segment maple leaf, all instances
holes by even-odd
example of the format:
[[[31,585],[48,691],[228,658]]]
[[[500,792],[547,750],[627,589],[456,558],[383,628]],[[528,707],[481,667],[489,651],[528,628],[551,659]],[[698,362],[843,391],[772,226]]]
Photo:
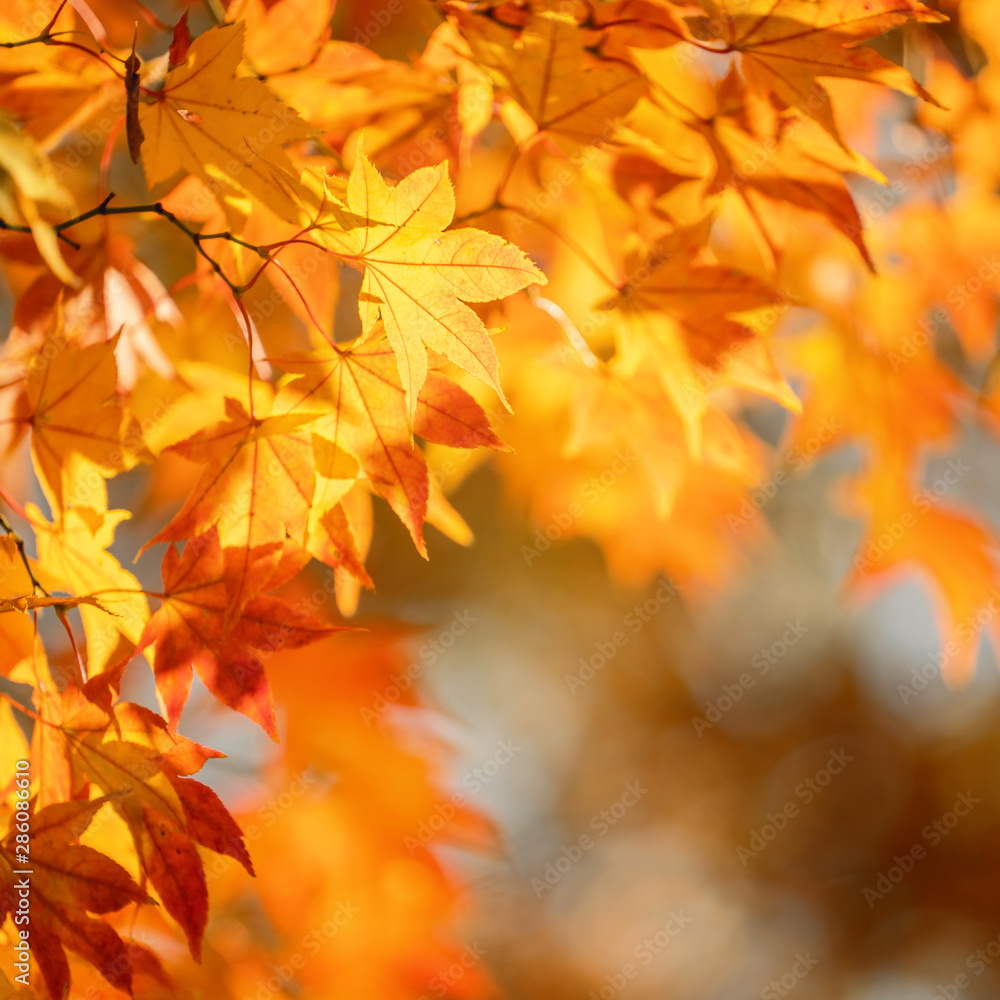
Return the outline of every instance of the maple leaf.
[[[360,906],[344,933],[351,937],[343,955],[330,949],[317,955],[316,983],[320,984],[339,969],[348,969],[358,995],[376,994],[405,1000],[438,970],[446,970],[462,947],[435,932],[438,911],[456,899],[446,874],[434,858],[433,846],[405,840],[422,818],[447,812],[435,835],[437,843],[461,843],[480,850],[495,842],[495,829],[470,800],[447,807],[451,791],[436,779],[447,762],[447,750],[437,741],[417,755],[390,726],[372,725],[366,711],[374,694],[402,681],[412,664],[406,641],[415,637],[411,626],[392,624],[387,629],[339,634],[303,651],[278,654],[274,687],[289,716],[284,774],[302,774],[304,785],[315,775],[334,773],[339,778],[328,793],[316,781],[272,827],[261,823],[260,855],[295,844],[286,854],[290,867],[281,874],[275,866],[260,864],[255,889],[278,933],[296,941],[343,893],[365,892],[371,907]],[[414,874],[422,891],[411,895],[396,894],[384,878],[403,862]],[[399,710],[414,715],[412,732],[424,730],[420,719],[407,708],[417,702],[412,689],[400,691]],[[462,989],[469,996],[483,995],[472,979],[474,966],[463,976]],[[317,828],[334,833],[342,850],[333,849],[314,833]],[[365,960],[355,963],[348,952],[363,948]],[[390,936],[384,933],[386,918],[399,930]],[[301,684],[308,676],[313,679],[308,695]]]
[[[26,615],[17,615],[9,614],[0,618],[0,674],[7,675],[31,654],[33,646],[34,632],[32,620]]]
[[[174,27],[168,57],[168,69],[172,70],[185,63],[191,42],[188,20],[189,10],[185,9],[180,19]]]
[[[499,462],[514,495],[529,496],[535,518],[542,524],[576,505],[579,514],[566,531],[598,539],[617,577],[635,583],[656,570],[701,587],[706,579],[721,580],[740,558],[729,540],[713,539],[730,507],[738,504],[741,490],[759,481],[765,467],[751,437],[706,396],[700,384],[692,384],[682,398],[698,400],[698,455],[692,453],[681,414],[664,388],[661,365],[618,354],[603,365],[592,355],[588,364],[578,352],[551,350],[557,334],[556,317],[537,309],[527,315],[511,307],[509,330],[518,332],[515,349],[530,351],[531,363],[516,365],[512,387],[518,415],[508,425],[517,459]],[[546,410],[552,406],[566,410],[566,432],[537,442],[533,430]],[[683,370],[693,371],[680,328],[669,325]],[[598,494],[592,487],[610,468],[616,476],[613,488]],[[615,308],[616,325],[633,321]]]
[[[107,914],[128,904],[149,902],[147,894],[135,883],[127,871],[110,858],[76,841],[109,799],[101,798],[89,801],[54,804],[33,813],[30,820],[30,866],[19,860],[17,829],[13,822],[0,848],[0,919],[18,912],[18,887],[29,883],[30,940],[33,957],[37,961],[49,993],[54,997],[66,996],[70,984],[69,968],[64,949],[69,948],[97,967],[110,984],[131,995],[133,962],[123,941],[109,924],[88,914]],[[18,874],[27,867],[32,871],[28,878]]]
[[[182,825],[173,818],[143,803],[141,832],[139,851],[144,870],[149,877],[168,912],[177,920],[186,934],[192,956],[196,961],[200,961],[201,945],[208,917],[208,894],[203,865],[197,851]]]
[[[22,558],[15,539],[9,534],[0,538],[0,602],[13,606],[18,602],[34,592],[34,586]],[[29,616],[20,614],[10,614],[0,617],[0,674],[6,675],[31,653],[34,645],[34,629]]]
[[[616,58],[628,58],[630,48],[657,48],[670,46],[683,40],[683,30],[678,18],[678,11],[669,0],[611,0],[587,11],[587,18],[580,26],[601,29],[604,37],[600,49],[605,56]]]
[[[254,868],[244,841],[242,831],[217,794],[207,786],[195,780],[167,773],[181,801],[185,816],[188,837],[216,852],[235,858],[251,876],[255,875]]]
[[[59,692],[50,677],[44,676],[32,695],[42,724],[35,727],[31,757],[33,774],[48,797],[60,801],[86,798],[91,784],[98,786],[132,834],[140,866],[170,914],[179,923],[187,936],[192,956],[198,957],[207,916],[208,900],[203,865],[192,841],[205,842],[214,839],[204,828],[206,822],[216,823],[227,836],[228,855],[240,857],[241,838],[232,822],[223,819],[219,804],[200,790],[182,784],[184,799],[174,786],[198,770],[208,758],[221,755],[169,731],[165,721],[144,707],[121,701],[111,711],[92,700],[94,680],[81,688],[71,681]],[[194,827],[188,832],[189,816]]]
[[[928,308],[939,307],[947,313],[948,319],[968,358],[982,361],[991,356],[995,348],[997,312],[995,281],[998,266],[991,239],[998,221],[997,205],[994,200],[971,195],[957,200],[946,209],[939,205],[916,206],[902,214],[899,224],[903,231],[898,244],[908,251],[908,269],[914,276]],[[941,248],[941,254],[926,254],[926,247]]]
[[[706,389],[716,384],[740,384],[765,393],[795,412],[801,409],[799,401],[775,367],[764,345],[749,328],[733,317],[777,302],[775,291],[754,276],[714,263],[699,252],[705,243],[704,233],[681,230],[662,240],[628,266],[629,274],[642,273],[645,280],[625,284],[618,296],[603,303],[619,320],[614,329],[619,348],[617,370],[624,374],[643,369],[656,373],[684,426],[685,437],[693,455],[701,455],[701,422],[707,409]]]
[[[40,13],[47,22],[50,36],[86,27],[69,5],[46,4],[44,8],[30,0],[8,5],[0,22],[0,34],[5,42],[21,43],[19,47],[6,49],[3,80],[0,84],[0,105],[19,125],[25,136],[30,136],[41,150],[52,152],[71,132],[93,115],[110,112],[114,102],[121,104],[121,77],[107,72],[107,67],[91,57],[85,49],[51,45],[24,45],[26,29],[43,27],[38,20]],[[134,27],[131,20],[127,26],[130,38]],[[62,167],[57,153],[56,168]],[[58,179],[63,180],[63,171],[59,170]]]
[[[914,0],[839,0],[835,3],[812,3],[807,0],[723,0],[717,3],[713,0],[704,6],[709,13],[684,19],[694,38],[703,41],[723,40],[727,51],[738,51],[749,86],[816,119],[841,145],[846,146],[835,121],[832,104],[827,90],[817,82],[817,77],[845,77],[882,84],[936,104],[933,97],[902,68],[862,42],[909,22],[935,23],[947,20],[946,16]]]
[[[330,513],[351,486],[359,463],[375,491],[388,502],[410,533],[419,552],[426,557],[422,526],[426,515],[429,491],[427,468],[423,453],[412,442],[404,389],[393,362],[388,333],[346,350],[331,346],[309,354],[290,355],[273,359],[278,366],[299,376],[281,390],[274,406],[291,411],[321,407],[323,412],[315,421],[313,442],[318,476],[325,490],[311,510],[307,548],[315,557],[334,563],[342,547],[335,537],[332,541],[336,552],[329,556]],[[488,447],[504,449],[480,407],[464,390],[440,373],[430,373],[416,399],[414,431],[427,440],[462,448]]]
[[[31,664],[34,687],[32,700],[42,723],[34,727],[31,738],[32,778],[38,781],[37,808],[84,797],[87,791],[87,783],[72,759],[72,743],[86,735],[105,733],[112,717],[111,713],[89,699],[76,683],[69,682],[59,691],[41,648]]]
[[[6,795],[16,789],[17,763],[27,758],[28,746],[24,732],[18,724],[12,706],[4,701],[0,706],[0,794]]]
[[[15,987],[10,981],[4,973],[0,970],[0,1000],[36,1000],[36,995],[26,988],[21,986]]]
[[[350,898],[362,909],[286,988],[310,995],[335,982],[352,995],[409,1000],[459,959],[440,926],[456,900],[455,885],[420,833],[421,823],[485,846],[490,824],[434,787],[438,744],[405,742],[367,706],[397,701],[402,715],[421,704],[411,660],[391,625],[344,638],[306,612],[333,595],[344,614],[355,611],[375,530],[373,496],[385,498],[423,556],[425,521],[463,545],[472,533],[444,495],[489,460],[538,522],[536,554],[557,536],[594,539],[614,580],[640,587],[656,572],[675,576],[691,609],[730,584],[772,529],[756,509],[800,460],[849,444],[862,467],[850,510],[866,527],[848,584],[885,583],[907,568],[929,580],[950,684],[971,676],[979,636],[1000,584],[997,540],[975,514],[919,492],[928,450],[949,444],[973,413],[972,379],[994,351],[997,56],[992,4],[945,2],[955,25],[915,0],[482,0],[437,0],[441,22],[418,54],[383,60],[425,27],[407,5],[342,11],[330,0],[233,0],[214,11],[225,23],[192,40],[186,13],[172,31],[140,3],[11,0],[0,14],[0,270],[14,303],[1,354],[0,672],[31,689],[35,725],[26,751],[19,709],[0,701],[0,792],[30,756],[35,817],[79,815],[39,838],[51,864],[43,896],[73,920],[39,936],[40,989],[66,996],[73,948],[124,992],[161,973],[153,956],[132,943],[120,965],[121,937],[132,915],[104,904],[157,901],[207,967],[182,971],[186,991],[222,996],[273,975],[273,939],[294,945]],[[255,852],[218,795],[194,777],[217,753],[177,733],[195,670],[221,702],[275,733],[272,693],[285,714],[281,748],[259,783],[312,766],[338,780],[250,830]],[[957,108],[946,114],[849,81],[881,84],[930,99],[905,69],[881,56],[912,36],[875,38],[904,25],[931,25],[916,38],[931,90]],[[119,562],[137,530],[168,519],[161,594],[149,593]],[[207,850],[240,862],[264,911],[247,917],[242,876],[233,869],[211,888],[227,919],[209,923]],[[120,698],[135,657],[147,653],[165,717]],[[314,334],[350,325],[352,279],[342,264],[360,271],[361,337],[324,344]],[[506,456],[481,399],[517,405],[502,433],[518,450]],[[975,417],[997,435],[996,358]],[[106,479],[151,463],[111,488],[138,516],[113,538],[126,511],[108,510]],[[510,214],[529,226],[523,253],[500,238]],[[486,996],[485,974],[469,968],[457,989],[468,1000]],[[374,548],[392,596],[401,572],[383,543]],[[513,294],[545,279],[529,260],[545,261],[552,300]],[[844,146],[844,134],[877,151],[886,174]],[[302,573],[311,557],[333,568],[321,590]],[[126,148],[154,188],[144,205]],[[50,513],[30,506],[32,463]],[[794,303],[820,316],[803,336],[801,311],[777,320]],[[908,530],[879,555],[887,529],[905,517]],[[104,898],[83,878],[87,870],[108,876]],[[802,411],[782,372],[802,375]],[[850,174],[893,185],[873,192]],[[458,214],[481,228],[449,230]]]
[[[139,107],[139,122],[146,138],[142,148],[142,161],[150,185],[165,181],[182,169],[201,178],[220,198],[233,225],[238,225],[249,213],[248,194],[280,216],[293,221],[302,215],[298,184],[282,145],[313,136],[313,130],[289,107],[278,100],[263,81],[236,75],[243,53],[244,24],[240,23],[213,27],[190,43],[185,64],[169,71],[161,90],[152,95],[152,102]]]
[[[306,532],[315,485],[311,440],[305,428],[317,418],[314,412],[273,412],[266,394],[255,403],[252,416],[237,399],[226,398],[226,420],[168,447],[170,451],[206,467],[178,513],[148,544],[183,540],[216,527],[221,544],[244,553],[235,569],[234,613],[240,609],[273,570],[286,535],[299,540]]]
[[[533,283],[544,284],[547,279],[517,248],[492,234],[473,229],[445,230],[455,215],[455,194],[444,165],[417,169],[391,190],[360,149],[347,185],[346,208],[353,218],[331,203],[329,222],[321,215],[313,225],[315,239],[345,261],[364,271],[359,307],[364,335],[371,335],[380,316],[398,364],[411,422],[415,418],[418,398],[428,370],[427,347],[493,387],[503,401],[496,352],[484,324],[466,302],[486,302],[507,296]]]
[[[654,84],[650,98],[640,102],[615,134],[618,141],[647,161],[653,160],[669,171],[676,191],[659,200],[669,215],[689,218],[692,206],[702,218],[714,209],[721,194],[739,200],[777,263],[790,206],[823,217],[853,242],[869,268],[875,268],[864,238],[862,221],[841,173],[849,171],[864,173],[881,182],[886,179],[859,155],[846,152],[829,140],[825,145],[812,140],[803,118],[781,121],[760,99],[749,93],[741,76],[732,69],[715,89],[678,75],[676,66],[667,55],[644,52],[636,57]]]
[[[914,572],[928,584],[942,651],[941,672],[946,682],[954,688],[969,682],[975,670],[982,610],[995,598],[1000,580],[1000,544],[994,532],[970,513],[942,503],[940,496],[928,489],[914,491],[891,459],[863,474],[853,486],[854,500],[865,498],[864,508],[870,511],[868,527],[859,542],[845,585],[859,594],[876,592],[907,571]],[[991,618],[986,624],[995,648],[1000,648],[1000,630]],[[891,529],[898,535],[887,550],[879,538]]]
[[[442,75],[454,73],[456,85],[455,94],[456,115],[461,131],[461,160],[468,163],[474,141],[492,120],[494,111],[494,86],[490,75],[475,62],[468,44],[458,31],[456,24],[449,20],[441,23],[429,39],[420,61],[420,66],[438,71]]]
[[[78,284],[78,278],[67,266],[61,255],[55,230],[44,218],[38,206],[46,205],[64,212],[70,211],[73,206],[72,196],[56,179],[51,164],[36,148],[30,137],[16,127],[5,114],[0,113],[0,216],[8,223],[28,226],[45,261],[53,272],[63,283],[73,286]]]
[[[608,137],[609,123],[625,114],[646,90],[645,80],[625,61],[595,58],[588,48],[589,39],[570,14],[551,10],[538,12],[516,33],[484,16],[456,7],[453,13],[463,31],[478,65],[486,69],[531,120],[533,127],[515,126],[513,135],[519,143],[530,136],[532,127],[575,148]]]
[[[0,539],[0,598],[9,600],[34,593],[34,587],[29,570],[18,544],[18,539],[11,534],[5,534]]]
[[[36,534],[38,553],[37,575],[48,591],[69,591],[77,600],[54,598],[47,603],[79,606],[86,634],[87,662],[91,675],[104,671],[122,653],[118,646],[123,638],[130,644],[129,650],[135,645],[149,616],[148,603],[136,577],[124,569],[108,550],[112,544],[117,526],[132,515],[124,510],[97,510],[87,507],[75,507],[65,511],[54,522],[48,522],[33,505],[28,505],[27,514]],[[34,606],[45,606],[35,599]]]
[[[964,394],[959,379],[931,353],[922,354],[894,372],[893,353],[867,350],[854,334],[834,326],[820,325],[789,342],[780,352],[790,370],[804,374],[808,380],[802,416],[789,431],[789,446],[798,447],[810,439],[822,443],[816,454],[835,449],[851,438],[864,442],[894,469],[909,469],[927,444],[943,444],[954,434],[957,424],[956,410]],[[895,327],[895,317],[876,298],[868,315],[855,315],[851,322],[873,320],[872,325]],[[835,434],[823,433],[824,421],[838,428]],[[911,400],[920,397],[922,405],[914,411]]]
[[[162,759],[164,772],[169,780],[176,786],[175,777],[180,776],[187,777],[198,772],[207,760],[225,757],[223,753],[198,743],[175,732],[171,732],[166,721],[151,710],[135,703],[120,701],[114,704],[112,725],[116,734],[157,751]],[[84,689],[91,686],[92,680]]]
[[[75,292],[64,290],[54,275],[44,274],[29,286],[18,299],[14,321],[25,330],[33,330],[38,324],[53,324],[55,310],[61,307],[63,329],[73,331],[72,343],[81,347],[104,344],[118,336],[114,351],[119,392],[132,389],[143,366],[165,378],[172,376],[174,370],[154,332],[158,323],[168,324],[175,329],[181,325],[181,315],[175,302],[154,272],[134,255],[134,240],[124,233],[105,231],[97,242],[83,242],[79,248],[67,251],[66,258],[81,279],[81,288]],[[101,399],[96,393],[92,406]]]
[[[54,768],[68,767],[72,784],[91,782],[103,791],[131,832],[141,867],[167,910],[185,932],[192,955],[198,960],[208,912],[208,899],[204,868],[192,839],[210,839],[202,830],[206,814],[215,815],[212,808],[186,790],[186,808],[174,786],[178,778],[177,762],[187,771],[205,757],[194,744],[168,733],[164,722],[138,706],[115,706],[115,722],[120,724],[122,739],[108,731],[108,720],[101,710],[70,685],[71,697],[62,696],[61,723],[51,713],[52,697],[42,698],[42,710],[53,732],[47,737],[44,752]],[[187,832],[188,812],[195,816],[195,832]]]
[[[333,5],[331,0],[319,0],[303,5],[284,3],[268,4],[260,0],[240,0],[227,6],[227,21],[243,20],[246,24],[246,56],[257,72],[269,77],[285,72],[292,73],[308,66],[329,34]]]
[[[223,702],[259,724],[276,741],[277,733],[270,690],[262,660],[279,648],[298,648],[343,628],[323,624],[279,598],[267,595],[253,596],[247,601],[234,625],[228,626],[228,616],[232,605],[231,582],[216,528],[189,541],[180,555],[172,544],[164,557],[162,572],[164,589],[161,608],[148,620],[139,647],[155,641],[154,669],[157,691],[167,719],[175,727],[189,693],[193,667],[206,686]]]
[[[97,466],[102,479],[128,467],[132,462],[122,441],[124,410],[116,399],[117,380],[115,358],[117,336],[104,343],[80,348],[68,339],[63,328],[61,310],[57,307],[43,345],[32,361],[24,388],[24,399],[18,407],[16,421],[20,426],[31,429],[32,456],[47,499],[54,510],[92,501],[93,490],[87,486],[85,472],[78,485],[79,467],[71,467],[71,459],[78,455]]]

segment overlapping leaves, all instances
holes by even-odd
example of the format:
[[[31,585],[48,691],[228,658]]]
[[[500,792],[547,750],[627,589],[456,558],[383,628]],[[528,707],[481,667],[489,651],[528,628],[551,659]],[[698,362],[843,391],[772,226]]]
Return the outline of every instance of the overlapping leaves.
[[[432,479],[421,441],[451,449],[505,451],[466,376],[539,423],[510,429],[523,453],[513,476],[540,509],[634,444],[639,468],[572,527],[601,541],[614,572],[632,582],[658,571],[718,585],[735,559],[718,526],[763,472],[759,445],[736,415],[747,394],[801,406],[771,356],[773,317],[797,301],[781,287],[799,227],[818,221],[875,267],[845,172],[883,177],[847,146],[826,79],[864,80],[932,100],[913,76],[871,47],[885,31],[943,19],[914,0],[706,0],[695,6],[648,0],[436,4],[446,18],[413,68],[329,37],[330,3],[230,3],[226,22],[191,38],[186,17],[144,63],[133,48],[55,44],[54,26],[85,32],[73,12],[60,10],[33,46],[2,22],[17,45],[0,87],[0,252],[22,294],[0,369],[2,444],[12,452],[25,437],[48,513],[3,492],[27,545],[4,523],[0,561],[0,670],[32,688],[37,958],[49,994],[62,997],[69,985],[68,948],[128,993],[134,972],[162,975],[152,954],[120,962],[124,942],[104,915],[157,898],[199,956],[209,903],[200,846],[253,866],[239,829],[214,793],[191,777],[214,753],[177,734],[195,673],[219,701],[279,736],[266,664],[273,653],[314,643],[342,627],[283,591],[312,558],[335,570],[337,596],[372,583],[365,568],[373,495],[389,503],[423,556],[425,521],[469,534]],[[796,433],[806,434],[829,408],[875,456],[853,491],[871,527],[910,512],[920,444],[947,436],[962,387],[926,354],[895,379],[882,349],[894,334],[855,301],[861,336],[843,318],[801,340],[789,363],[816,384]],[[972,613],[995,579],[989,532],[955,512],[937,510],[870,576],[907,559],[926,566],[945,594],[944,631]],[[100,199],[117,140],[140,159],[155,213],[180,242],[163,245],[187,264],[157,278]],[[146,544],[167,543],[157,590],[124,559],[128,511],[109,509],[106,481],[144,462],[156,469],[162,527]],[[124,121],[105,131],[104,157],[72,192],[101,207],[66,224],[74,202],[46,154],[119,88]],[[329,268],[310,284],[310,254],[360,271],[359,335],[335,308]],[[151,664],[164,717],[118,698],[123,672],[143,654]],[[78,838],[105,821],[120,823],[133,843],[135,877]],[[499,235],[514,214],[554,281],[543,311],[516,294],[547,280],[530,258]],[[55,617],[71,639],[58,676],[47,665],[35,616]],[[512,365],[502,372],[485,305],[505,299]],[[932,559],[933,539],[947,536],[962,554],[964,574]],[[549,365],[552,334],[569,340],[569,362]],[[19,747],[14,712],[5,705],[0,726]],[[8,912],[10,835],[0,848]],[[699,68],[714,53],[730,63],[712,77]],[[457,211],[482,221],[482,229],[454,224]],[[355,137],[369,123],[371,146]]]

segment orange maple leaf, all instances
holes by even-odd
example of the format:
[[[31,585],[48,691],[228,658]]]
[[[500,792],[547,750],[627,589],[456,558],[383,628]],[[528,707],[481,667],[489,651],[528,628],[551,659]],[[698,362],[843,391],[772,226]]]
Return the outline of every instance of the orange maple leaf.
[[[283,370],[300,375],[280,391],[274,407],[291,411],[321,407],[324,412],[315,422],[313,439],[317,480],[324,490],[312,507],[307,548],[316,557],[335,564],[343,547],[336,538],[330,539],[330,513],[354,481],[359,463],[375,491],[384,498],[405,524],[419,552],[426,557],[422,532],[429,496],[427,467],[422,451],[413,444],[402,385],[386,337],[378,336],[349,349],[325,348],[310,354],[299,354],[273,359]],[[440,372],[429,373],[416,399],[414,431],[426,440],[461,448],[506,448],[491,429],[486,415],[472,397]],[[336,551],[329,553],[331,540]]]
[[[839,0],[822,4],[801,0],[723,0],[707,5],[711,13],[684,18],[692,37],[703,42],[723,41],[726,52],[740,52],[743,71],[751,87],[761,93],[773,95],[784,106],[793,107],[815,119],[847,148],[836,124],[829,94],[816,78],[843,77],[883,84],[935,104],[934,98],[903,68],[862,43],[878,35],[909,22],[942,22],[948,17],[914,0]]]
[[[121,865],[92,848],[76,842],[109,799],[101,798],[88,801],[53,804],[34,813],[30,821],[30,851],[26,851],[13,822],[0,848],[0,921],[19,912],[19,900],[29,900],[31,948],[51,997],[65,997],[70,986],[69,968],[64,949],[69,948],[92,963],[112,985],[131,995],[133,959],[124,942],[109,924],[88,914],[105,914],[131,903],[150,902],[147,895]],[[31,874],[26,878],[22,873],[27,868]]]
[[[344,628],[321,623],[304,611],[272,595],[253,596],[244,604],[235,624],[227,625],[232,605],[232,585],[216,528],[188,542],[180,555],[172,544],[164,557],[162,572],[164,588],[161,608],[150,618],[139,644],[140,648],[155,641],[154,669],[158,695],[171,726],[176,726],[190,689],[193,668],[207,687],[223,702],[261,725],[274,740],[277,736],[271,693],[262,659],[278,648],[297,648]]]
[[[252,416],[237,399],[226,398],[226,420],[170,446],[169,450],[205,467],[178,514],[148,544],[182,540],[216,528],[220,543],[243,554],[231,571],[235,582],[234,613],[256,592],[275,567],[286,535],[298,539],[305,534],[315,485],[311,440],[304,428],[316,419],[316,413],[301,412],[269,414],[269,406],[258,404]]]

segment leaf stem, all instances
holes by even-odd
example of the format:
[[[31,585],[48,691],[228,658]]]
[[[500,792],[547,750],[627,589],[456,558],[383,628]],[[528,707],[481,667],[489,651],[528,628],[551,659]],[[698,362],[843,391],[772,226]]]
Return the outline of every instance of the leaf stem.
[[[80,249],[80,244],[66,237],[64,231],[95,217],[146,213],[155,214],[167,221],[191,240],[198,254],[207,261],[213,271],[227,286],[234,297],[239,298],[247,287],[239,285],[229,279],[218,262],[201,246],[204,241],[223,239],[253,251],[265,261],[271,260],[271,249],[250,243],[229,232],[220,232],[204,234],[195,231],[160,202],[126,206],[111,206],[111,202],[116,196],[111,192],[96,206],[72,218],[53,227],[58,237],[75,249]],[[0,230],[31,233],[30,227],[12,223],[0,218]]]
[[[8,505],[18,516],[24,520],[28,520],[27,514],[23,508],[10,494],[2,484],[0,484],[0,499]]]
[[[0,699],[7,701],[10,705],[30,718],[35,722],[53,724],[43,719],[39,715],[9,694],[7,692],[0,690]]]
[[[51,596],[47,590],[41,585],[35,577],[26,554],[24,542],[3,516],[4,515],[0,514],[0,529],[4,530],[13,540],[25,569],[35,591],[40,591],[43,595],[47,597]]]

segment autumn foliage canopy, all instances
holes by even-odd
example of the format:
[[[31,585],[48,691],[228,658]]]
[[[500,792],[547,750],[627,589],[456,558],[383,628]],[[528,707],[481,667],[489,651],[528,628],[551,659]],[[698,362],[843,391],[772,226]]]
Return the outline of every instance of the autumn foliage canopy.
[[[406,671],[406,626],[381,624],[363,632],[351,620],[379,580],[368,559],[386,504],[425,559],[427,524],[460,546],[474,541],[451,492],[488,463],[526,519],[521,552],[527,563],[574,537],[596,542],[614,580],[637,591],[666,577],[686,602],[705,602],[769,543],[765,499],[822,455],[853,446],[860,461],[837,485],[835,502],[864,528],[842,584],[849,597],[909,566],[929,588],[949,682],[970,676],[980,632],[968,626],[1000,581],[995,538],[977,514],[925,489],[925,464],[966,419],[1000,432],[993,366],[998,205],[996,4],[874,0],[534,0],[337,5],[333,0],[237,0],[199,5],[10,0],[0,14],[0,261],[8,302],[0,372],[0,914],[4,949],[32,971],[5,964],[0,996],[252,996],[272,972],[273,955],[212,917],[212,907],[249,893],[310,961],[303,996],[417,998],[457,954],[445,931],[459,892],[416,827],[445,795],[434,778],[439,747],[414,748],[368,710],[372,696]],[[275,741],[291,795],[304,797],[284,833],[238,821],[198,773],[220,753],[183,735],[194,676],[228,712],[242,714]],[[449,807],[444,838],[486,848],[491,827],[476,809]],[[874,125],[889,108],[916,152],[904,161],[880,163]],[[453,995],[482,996],[487,977],[476,969]],[[155,679],[155,700],[132,701],[140,673]],[[309,765],[338,773],[337,786],[318,789]]]

